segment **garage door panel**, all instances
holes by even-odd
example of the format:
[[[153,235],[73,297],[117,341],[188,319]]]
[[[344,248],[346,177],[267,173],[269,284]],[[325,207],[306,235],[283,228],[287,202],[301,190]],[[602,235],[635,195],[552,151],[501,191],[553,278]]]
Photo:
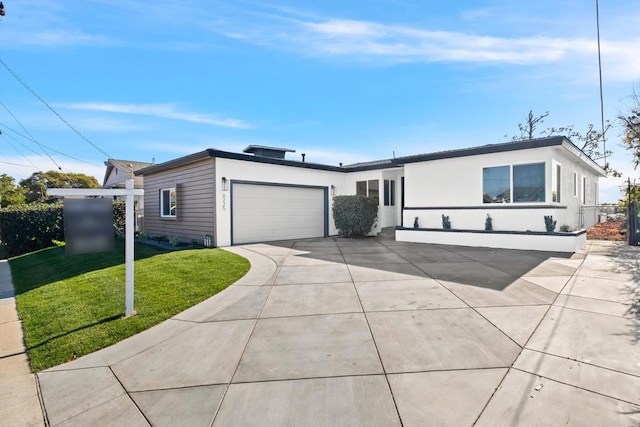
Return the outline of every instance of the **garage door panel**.
[[[325,232],[325,191],[320,188],[314,188],[234,183],[232,187],[232,202],[233,244],[266,241],[286,240],[300,238],[323,237]]]

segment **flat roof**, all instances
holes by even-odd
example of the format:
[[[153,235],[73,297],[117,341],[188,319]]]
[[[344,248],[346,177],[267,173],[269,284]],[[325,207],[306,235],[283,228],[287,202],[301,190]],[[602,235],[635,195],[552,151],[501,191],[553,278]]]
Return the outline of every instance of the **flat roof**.
[[[135,171],[135,175],[153,174],[209,158],[221,158],[302,168],[339,172],[353,172],[401,167],[405,164],[496,153],[547,147],[558,146],[563,146],[603,176],[607,175],[604,169],[600,166],[563,135],[543,138],[484,145],[480,146],[407,156],[368,162],[364,162],[341,166],[335,166],[296,160],[289,160],[235,153],[212,149],[207,149],[203,151]],[[289,151],[293,150],[283,149]]]

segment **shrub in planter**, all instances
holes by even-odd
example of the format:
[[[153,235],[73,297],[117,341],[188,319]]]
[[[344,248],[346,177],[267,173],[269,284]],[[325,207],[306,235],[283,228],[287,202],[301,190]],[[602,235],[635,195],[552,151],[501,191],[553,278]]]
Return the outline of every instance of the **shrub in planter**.
[[[557,222],[553,220],[553,215],[548,215],[550,216],[544,216],[545,226],[547,232],[552,234],[555,230]]]
[[[378,208],[378,199],[355,195],[356,196],[337,196],[333,198],[333,206],[332,210],[336,228],[339,230],[339,234],[346,237],[360,237],[369,233],[377,218]]]
[[[493,229],[492,219],[490,215],[491,214],[487,214],[487,217],[485,221],[485,230],[488,231],[492,231]]]
[[[449,216],[443,214],[442,217],[442,223],[443,229],[451,229],[451,223],[449,217]]]

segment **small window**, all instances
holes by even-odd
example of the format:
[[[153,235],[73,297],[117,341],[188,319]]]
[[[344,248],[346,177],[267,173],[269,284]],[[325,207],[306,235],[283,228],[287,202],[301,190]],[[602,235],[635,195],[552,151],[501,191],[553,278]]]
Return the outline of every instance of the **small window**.
[[[535,163],[536,164],[513,165],[513,203],[541,202],[545,201],[545,163]]]
[[[378,200],[380,195],[379,192],[379,180],[369,180],[367,181],[356,181],[356,195],[366,196],[374,198]]]
[[[555,163],[553,173],[553,183],[552,198],[552,202],[559,203],[561,202],[561,184],[562,176],[561,165]]]
[[[581,199],[581,203],[584,204],[586,203],[586,185],[587,181],[585,176],[582,176],[582,186]]]
[[[384,180],[384,205],[387,206],[395,206],[395,180]]]
[[[367,181],[360,181],[356,182],[356,195],[363,196],[367,197]]]
[[[578,176],[577,172],[574,172],[573,175],[573,193],[574,197],[578,198]]]
[[[377,180],[369,180],[368,183],[368,196],[379,200],[379,181]]]
[[[176,210],[177,204],[175,187],[160,190],[160,216],[164,218],[176,218]]]
[[[509,203],[511,199],[510,172],[510,166],[501,166],[497,167],[493,167],[483,168],[483,203]]]

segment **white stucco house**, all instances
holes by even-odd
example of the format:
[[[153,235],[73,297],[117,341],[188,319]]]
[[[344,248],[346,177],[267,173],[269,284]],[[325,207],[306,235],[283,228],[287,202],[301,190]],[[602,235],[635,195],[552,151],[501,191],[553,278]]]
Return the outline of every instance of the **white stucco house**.
[[[566,138],[558,136],[524,141],[511,142],[348,165],[332,166],[284,158],[294,150],[250,145],[243,154],[210,149],[139,170],[135,174],[144,176],[146,216],[145,231],[152,235],[178,236],[182,239],[202,242],[205,235],[211,236],[215,245],[221,247],[246,243],[337,235],[331,209],[333,196],[359,194],[378,197],[379,211],[374,233],[386,227],[396,227],[396,240],[573,252],[587,241],[583,230],[598,220],[589,208],[598,204],[598,178],[605,176],[605,171]],[[556,232],[562,226],[579,232],[546,234],[544,217],[549,215],[557,222]],[[448,216],[452,225],[451,230],[442,230],[442,215]],[[487,214],[492,217],[493,231],[484,231]]]

